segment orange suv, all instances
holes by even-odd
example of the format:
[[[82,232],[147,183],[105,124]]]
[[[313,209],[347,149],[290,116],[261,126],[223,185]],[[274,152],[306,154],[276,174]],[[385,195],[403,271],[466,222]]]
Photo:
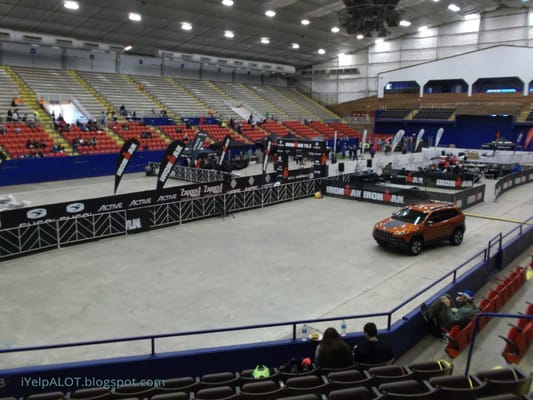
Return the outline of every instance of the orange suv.
[[[397,211],[390,217],[379,222],[374,226],[373,237],[380,246],[390,245],[408,250],[412,255],[418,255],[423,249],[425,245],[445,240],[449,240],[453,246],[462,244],[465,228],[465,217],[462,211],[452,203],[438,202],[426,202],[408,206]]]

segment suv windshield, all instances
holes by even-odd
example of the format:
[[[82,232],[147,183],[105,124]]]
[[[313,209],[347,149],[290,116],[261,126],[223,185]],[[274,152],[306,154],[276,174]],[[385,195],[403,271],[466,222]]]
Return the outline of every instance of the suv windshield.
[[[422,212],[413,210],[407,207],[400,210],[392,215],[392,219],[398,220],[416,225],[422,223],[425,219],[428,214]]]

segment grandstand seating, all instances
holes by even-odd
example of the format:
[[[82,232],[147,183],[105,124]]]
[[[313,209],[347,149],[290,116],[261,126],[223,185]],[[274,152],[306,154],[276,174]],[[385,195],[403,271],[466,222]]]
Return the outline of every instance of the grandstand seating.
[[[314,139],[318,137],[323,137],[323,135],[319,132],[307,125],[305,125],[297,121],[286,121],[282,123],[289,129],[297,134],[303,138],[308,139]]]
[[[71,76],[67,71],[62,70],[19,67],[13,67],[13,69],[36,94],[38,98],[43,95],[45,97],[49,94],[59,95],[61,98],[65,97],[74,98],[82,105],[89,114],[88,118],[98,119],[101,114],[105,109],[95,96],[91,93],[78,81]]]
[[[167,141],[162,137],[151,127],[143,125],[137,122],[120,122],[116,123],[110,123],[109,128],[111,129],[124,140],[127,140],[131,138],[135,138],[139,140],[140,144],[139,150],[164,150],[167,146]]]
[[[225,399],[260,400],[297,399],[312,398],[317,400],[390,399],[407,399],[472,400],[490,395],[503,394],[521,396],[529,393],[532,377],[518,368],[507,368],[491,370],[481,370],[467,377],[462,374],[454,375],[426,376],[418,378],[408,366],[390,365],[389,371],[403,371],[403,375],[384,382],[377,378],[369,370],[358,370],[354,364],[351,369],[323,374],[317,369],[285,376],[276,368],[270,368],[270,376],[256,379],[251,377],[252,369],[244,370],[240,373],[228,371],[207,374],[200,377],[187,376],[167,379],[155,386],[140,386],[136,385],[111,388],[98,387],[75,389],[69,393],[57,391],[31,394],[24,400],[115,400],[119,399],[182,400],[192,400],[196,399],[215,400]],[[446,365],[445,371],[453,370],[453,365]],[[419,364],[431,367],[432,361]]]
[[[241,130],[242,134],[252,142],[258,141],[268,136],[268,133],[264,131],[260,125],[253,125],[246,122],[242,122],[241,125]]]
[[[276,88],[269,86],[262,86],[248,85],[248,88],[266,99],[269,103],[276,104],[287,116],[287,120],[298,120],[302,121],[305,119],[310,120],[321,119],[308,110],[304,109],[299,105],[283,94]],[[278,120],[282,120],[283,116],[279,116],[275,114],[271,115]]]
[[[52,147],[54,144],[53,139],[40,127],[31,128],[24,123],[5,123],[6,134],[0,135],[0,144],[8,153],[13,158],[25,158],[38,157],[61,156],[65,156],[67,153],[61,152],[52,153]],[[38,142],[39,146],[34,145],[34,142]],[[32,145],[29,146],[30,141]]]
[[[159,127],[160,131],[161,131],[167,136],[173,140],[183,140],[186,144],[190,141],[196,136],[197,132],[194,128],[188,128],[184,125],[164,125]]]
[[[7,114],[7,111],[11,109],[12,111],[18,109],[21,117],[27,112],[30,116],[32,112],[30,107],[26,103],[18,105],[15,107],[12,106],[12,102],[14,98],[18,98],[20,96],[19,89],[15,83],[11,79],[7,73],[4,69],[0,68],[0,88],[3,90],[0,90],[0,116],[4,119]]]
[[[481,300],[480,305],[480,311],[491,312],[498,312],[517,290],[525,281],[526,268],[518,266],[493,289],[489,291],[487,298]],[[463,328],[457,325],[451,328],[447,335],[448,342],[445,351],[452,358],[457,357],[463,349],[467,347],[470,342],[472,335],[474,321],[472,321]],[[487,317],[481,317],[478,326],[480,330],[486,326],[489,321]],[[515,337],[513,332],[509,340],[512,341]]]
[[[416,112],[416,113],[413,117],[414,120],[447,120],[451,118],[455,111],[455,108],[422,108]]]
[[[119,74],[88,72],[78,72],[78,75],[93,88],[110,104],[117,110],[123,105],[127,111],[131,113],[135,112],[136,116],[140,117],[153,115],[152,109],[158,110],[159,105],[153,102],[146,94],[141,91],[125,76]]]
[[[326,139],[334,139],[335,129],[330,126],[325,124],[320,121],[310,121],[308,125],[317,131]]]
[[[330,122],[329,125],[339,133],[350,138],[361,138],[361,134],[357,131],[351,127],[343,123],[339,122]]]
[[[246,86],[242,84],[231,83],[227,82],[213,82],[213,84],[233,98],[238,100],[246,108],[255,115],[255,118],[265,117],[266,113],[270,115],[274,114],[281,119],[287,119],[288,115],[275,105],[267,101],[267,99],[259,95],[255,92],[251,90]]]
[[[379,119],[404,119],[412,112],[412,108],[387,108],[379,115]]]
[[[82,130],[74,124],[72,124],[69,132],[65,131],[62,134],[72,148],[76,150],[80,154],[94,154],[115,153],[120,150],[120,144],[118,143],[104,131],[100,130],[95,132],[93,131],[84,131]],[[75,139],[82,140],[81,145],[75,146]],[[90,144],[93,139],[96,144]]]
[[[340,119],[337,115],[323,107],[294,88],[282,87],[274,87],[272,89],[278,92],[286,98],[285,102],[281,104],[287,103],[287,99],[296,104],[299,108],[303,110],[307,116],[307,118],[304,114],[302,119],[315,120],[331,120]]]
[[[219,142],[221,141],[228,135],[233,139],[237,141],[245,143],[245,139],[234,131],[227,127],[221,127],[215,124],[202,124],[198,126],[200,131],[204,131],[208,133],[208,134],[214,141]]]
[[[518,364],[527,352],[533,340],[533,320],[524,318],[519,318],[516,324],[511,324],[507,336],[500,336],[506,343],[502,354],[507,363]],[[531,302],[527,307],[524,314],[529,316],[533,316],[533,305]]]
[[[278,122],[271,120],[269,120],[261,124],[261,128],[270,134],[272,134],[278,137],[283,137],[291,133],[290,129],[282,124],[279,124]]]
[[[175,79],[176,82],[183,87],[208,106],[210,111],[209,112],[218,114],[223,119],[228,120],[232,118],[239,121],[242,117],[238,114],[234,112],[229,104],[231,103],[238,104],[239,100],[232,97],[224,93],[224,92],[217,88],[208,81],[197,80]]]
[[[189,117],[197,117],[208,114],[208,107],[189,92],[179,85],[171,78],[167,78],[155,76],[131,76],[136,82],[143,85],[146,92],[148,92],[164,105],[168,111],[180,117],[186,118]]]

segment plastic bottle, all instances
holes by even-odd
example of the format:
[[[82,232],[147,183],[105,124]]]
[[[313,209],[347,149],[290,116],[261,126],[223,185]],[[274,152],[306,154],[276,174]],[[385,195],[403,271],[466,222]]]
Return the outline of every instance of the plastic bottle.
[[[342,320],[341,325],[341,336],[346,336],[346,333],[347,325],[345,320]]]
[[[306,324],[305,323],[302,327],[301,332],[301,340],[303,341],[307,341],[308,339],[308,329]]]

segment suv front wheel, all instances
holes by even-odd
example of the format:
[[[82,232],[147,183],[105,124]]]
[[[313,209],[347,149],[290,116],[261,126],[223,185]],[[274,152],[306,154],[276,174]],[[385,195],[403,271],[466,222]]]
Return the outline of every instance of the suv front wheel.
[[[451,240],[452,245],[456,246],[461,244],[463,240],[464,234],[464,232],[462,228],[456,228],[453,233]]]
[[[418,237],[416,237],[411,240],[409,249],[411,254],[413,255],[417,255],[421,253],[423,249],[424,245],[422,238]]]

